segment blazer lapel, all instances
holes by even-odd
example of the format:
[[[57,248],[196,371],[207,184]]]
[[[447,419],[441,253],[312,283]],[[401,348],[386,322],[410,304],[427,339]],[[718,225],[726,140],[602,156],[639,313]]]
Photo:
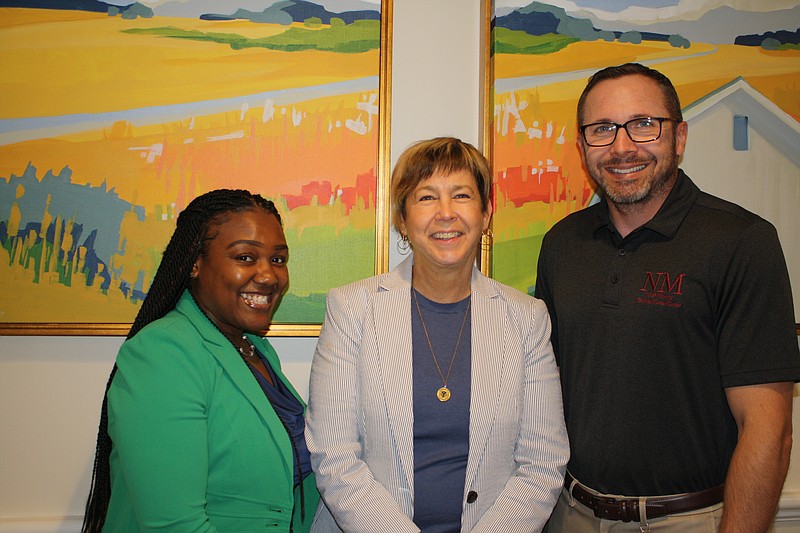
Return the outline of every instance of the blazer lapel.
[[[252,405],[263,421],[266,429],[272,433],[280,447],[281,455],[288,468],[288,472],[293,472],[293,454],[290,441],[282,423],[267,399],[261,387],[249,368],[242,360],[230,343],[202,314],[187,291],[183,295],[176,308],[185,315],[193,323],[204,340],[206,348],[217,360],[234,385],[240,390],[242,394]],[[260,341],[257,345],[262,348]]]
[[[487,282],[485,277],[476,270],[473,273],[472,310],[471,314],[472,328],[472,365],[470,417],[470,435],[469,454],[466,474],[467,486],[476,473],[489,440],[500,405],[500,389],[504,360],[504,344],[506,324],[506,310],[496,291]]]
[[[398,269],[387,275],[380,285],[374,300],[374,322],[376,326],[376,368],[381,380],[388,422],[398,447],[398,453],[407,484],[413,492],[413,406],[412,375],[410,296],[411,260],[407,259]],[[396,320],[386,320],[386,317],[397,317]]]

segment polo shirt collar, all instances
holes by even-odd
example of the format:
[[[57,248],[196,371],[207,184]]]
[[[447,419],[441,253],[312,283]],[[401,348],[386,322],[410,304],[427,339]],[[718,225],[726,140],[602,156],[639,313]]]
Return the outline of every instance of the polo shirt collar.
[[[674,237],[683,221],[693,206],[699,194],[700,190],[686,174],[680,168],[677,179],[664,203],[654,217],[633,233],[637,233],[643,229],[651,230],[669,239]],[[606,227],[611,233],[617,235],[617,231],[612,224],[606,200],[601,196],[597,213],[594,223],[594,233]]]

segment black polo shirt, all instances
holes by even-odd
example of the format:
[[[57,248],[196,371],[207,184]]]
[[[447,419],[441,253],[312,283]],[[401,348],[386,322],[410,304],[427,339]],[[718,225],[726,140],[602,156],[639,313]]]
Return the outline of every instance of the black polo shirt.
[[[572,452],[568,470],[581,482],[603,493],[641,496],[693,492],[723,483],[737,438],[737,429],[727,404],[723,388],[770,382],[800,380],[800,365],[788,273],[776,231],[770,223],[741,207],[704,193],[682,172],[658,214],[649,222],[623,239],[612,226],[605,200],[557,222],[544,238],[538,267],[536,295],[547,303],[553,325],[553,344],[561,374],[566,420]]]

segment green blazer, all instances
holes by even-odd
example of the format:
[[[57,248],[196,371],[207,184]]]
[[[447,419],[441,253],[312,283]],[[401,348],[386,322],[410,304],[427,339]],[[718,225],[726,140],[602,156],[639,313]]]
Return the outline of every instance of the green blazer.
[[[117,357],[118,369],[108,393],[109,434],[114,442],[110,459],[112,494],[104,531],[117,532],[160,530],[174,532],[308,531],[319,498],[312,473],[303,481],[305,517],[302,521],[299,489],[293,489],[293,451],[288,434],[250,370],[226,338],[202,314],[187,291],[172,312],[142,329],[134,338],[124,342]],[[278,377],[302,400],[281,371],[279,359],[267,340],[256,335],[249,338],[267,358]]]

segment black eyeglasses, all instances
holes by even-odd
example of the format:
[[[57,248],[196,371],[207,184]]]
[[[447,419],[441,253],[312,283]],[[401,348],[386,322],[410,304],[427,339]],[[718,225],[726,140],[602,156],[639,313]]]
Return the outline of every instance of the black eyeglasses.
[[[636,143],[645,143],[655,141],[660,137],[662,130],[662,123],[666,121],[679,123],[676,119],[661,117],[639,117],[621,124],[610,122],[601,122],[584,125],[579,128],[585,142],[588,146],[595,147],[607,146],[613,144],[620,128],[624,128],[632,141]]]

